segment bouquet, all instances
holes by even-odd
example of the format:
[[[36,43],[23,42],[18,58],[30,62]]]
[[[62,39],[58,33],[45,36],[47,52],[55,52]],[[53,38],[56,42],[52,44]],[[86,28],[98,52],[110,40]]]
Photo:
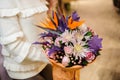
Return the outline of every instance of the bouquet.
[[[49,58],[53,60],[57,63],[59,63],[66,67],[71,67],[76,65],[85,66],[90,63],[94,61],[99,54],[100,56],[100,53],[99,53],[102,47],[101,41],[102,43],[102,38],[99,38],[97,34],[84,24],[84,21],[80,19],[80,18],[76,12],[73,12],[71,16],[64,17],[66,16],[63,15],[57,16],[59,15],[55,12],[53,12],[51,17],[48,19],[46,19],[46,22],[42,22],[37,26],[39,27],[46,30],[48,32],[41,33],[40,36],[40,41],[34,43],[37,44],[41,44],[44,50],[48,55]]]
[[[43,48],[45,52],[48,56],[50,60],[53,65],[53,72],[54,80],[79,80],[79,69],[94,61],[99,54],[100,56],[100,52],[102,47],[102,38],[99,38],[97,34],[91,29],[85,25],[83,20],[81,20],[77,13],[78,12],[73,12],[71,16],[58,15],[58,13],[54,12],[53,11],[51,18],[50,16],[48,20],[47,18],[45,22],[38,23],[40,24],[36,26],[43,29],[47,32],[45,32],[40,34],[40,38],[39,41],[38,41],[33,44],[38,44],[42,45]],[[62,78],[59,76],[62,75]]]

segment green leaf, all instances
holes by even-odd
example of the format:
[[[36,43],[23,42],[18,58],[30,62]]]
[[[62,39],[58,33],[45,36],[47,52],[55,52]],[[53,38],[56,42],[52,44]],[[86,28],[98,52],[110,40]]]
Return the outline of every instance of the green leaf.
[[[88,45],[84,45],[83,47],[88,48],[89,46]]]
[[[83,60],[81,64],[81,65],[85,66],[89,63],[85,60]]]
[[[67,67],[72,67],[74,65],[71,61],[70,64],[69,62]]]
[[[62,41],[59,41],[60,45],[62,45]]]
[[[92,36],[92,32],[88,31],[85,35],[86,36]]]

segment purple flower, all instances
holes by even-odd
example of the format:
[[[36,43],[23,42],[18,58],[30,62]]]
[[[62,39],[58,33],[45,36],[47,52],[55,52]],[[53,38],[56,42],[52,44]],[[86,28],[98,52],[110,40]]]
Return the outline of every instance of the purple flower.
[[[68,28],[66,23],[64,19],[61,17],[61,19],[59,19],[58,30],[63,33],[65,30],[66,29]]]
[[[40,37],[44,38],[45,37],[54,37],[55,38],[59,35],[54,34],[50,32],[48,33],[42,33],[41,32]]]
[[[61,50],[58,46],[54,46],[49,50],[48,54],[50,57],[51,54]]]
[[[80,18],[77,13],[76,11],[72,13],[72,18],[74,21],[78,21]]]
[[[88,45],[92,51],[96,53],[97,52],[102,48],[102,44],[101,41],[102,43],[102,38],[98,38],[98,35],[93,36],[88,42]]]
[[[37,44],[48,45],[46,44],[52,45],[50,43],[46,41],[47,42],[35,42],[32,44]]]

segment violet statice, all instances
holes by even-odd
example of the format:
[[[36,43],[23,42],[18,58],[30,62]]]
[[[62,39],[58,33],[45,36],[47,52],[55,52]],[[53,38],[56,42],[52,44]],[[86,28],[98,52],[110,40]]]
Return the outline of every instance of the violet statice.
[[[102,43],[102,38],[98,38],[98,35],[94,35],[88,42],[88,45],[91,50],[95,53],[96,53],[102,48],[102,44],[101,41]]]

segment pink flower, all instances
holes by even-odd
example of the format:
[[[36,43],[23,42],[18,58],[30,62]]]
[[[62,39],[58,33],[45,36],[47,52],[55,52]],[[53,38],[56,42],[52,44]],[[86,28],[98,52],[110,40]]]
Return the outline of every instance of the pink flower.
[[[69,57],[65,56],[64,56],[62,60],[62,64],[65,66],[68,66],[68,64],[70,61]]]
[[[56,37],[55,44],[56,46],[60,46],[59,40],[60,42],[61,40],[61,38],[59,36],[57,39]]]
[[[70,54],[72,54],[73,50],[73,47],[71,46],[68,46],[64,47],[64,49],[65,53]]]
[[[85,59],[89,62],[93,62],[91,61],[95,59],[95,55],[91,52],[87,52],[86,55]]]

